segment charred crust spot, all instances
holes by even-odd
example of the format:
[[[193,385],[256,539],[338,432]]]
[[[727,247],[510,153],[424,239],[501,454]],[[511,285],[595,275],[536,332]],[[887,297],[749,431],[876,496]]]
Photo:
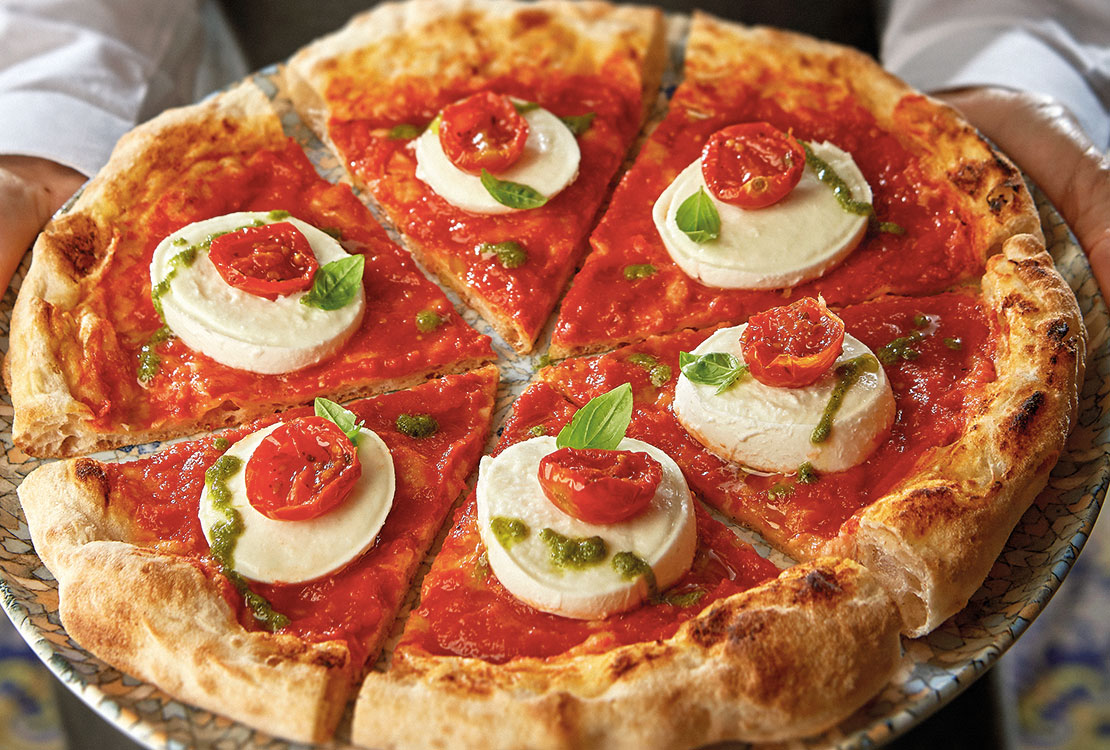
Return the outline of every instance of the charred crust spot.
[[[914,490],[907,496],[906,501],[899,511],[899,517],[906,525],[907,529],[920,533],[941,521],[957,517],[963,512],[954,499],[954,491],[950,486],[923,486]]]
[[[956,169],[949,172],[948,177],[957,188],[970,195],[974,195],[981,191],[985,170],[983,164],[976,162],[965,162]]]
[[[802,593],[808,599],[825,599],[830,598],[842,590],[835,577],[829,577],[826,572],[819,569],[813,569],[808,572],[803,580],[805,587]]]
[[[486,695],[491,694],[491,688],[487,680],[479,675],[464,671],[449,671],[439,675],[439,682],[450,687],[469,694]]]
[[[67,224],[63,234],[57,236],[55,243],[61,262],[68,267],[69,275],[75,280],[79,280],[89,275],[100,262],[104,254],[100,231],[93,220],[82,216],[76,216]]]
[[[526,31],[545,26],[551,22],[551,18],[550,14],[544,11],[536,9],[526,9],[517,14],[516,19],[516,25],[519,31]]]
[[[1020,183],[1009,179],[1008,181],[997,186],[988,193],[986,198],[988,206],[992,213],[996,214],[1000,213],[1011,204],[1016,201],[1020,193],[1021,187]]]
[[[728,607],[720,606],[708,614],[695,620],[694,624],[690,632],[691,638],[701,647],[708,648],[719,642],[725,637],[731,617]]]
[[[1002,309],[1007,310],[1013,308],[1017,312],[1024,315],[1032,314],[1038,310],[1034,303],[1024,296],[1015,292],[1007,295],[1002,302]]]
[[[1025,400],[1010,420],[1010,428],[1012,432],[1023,433],[1027,432],[1044,404],[1046,399],[1046,394],[1042,391],[1036,391]]]
[[[1046,331],[1047,338],[1056,343],[1062,343],[1066,338],[1070,331],[1070,327],[1066,320],[1058,319],[1051,323]]]
[[[74,467],[74,476],[83,484],[95,485],[96,490],[103,496],[108,495],[109,485],[107,476],[99,462],[91,459],[81,458],[76,460]]]

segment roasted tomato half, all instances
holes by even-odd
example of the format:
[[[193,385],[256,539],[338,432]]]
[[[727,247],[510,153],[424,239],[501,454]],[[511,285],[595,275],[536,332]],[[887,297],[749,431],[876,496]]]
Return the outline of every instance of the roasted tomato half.
[[[357,448],[338,426],[323,417],[311,416],[284,423],[264,438],[247,462],[245,480],[248,498],[252,506],[262,514],[274,520],[299,521],[318,517],[341,504],[349,495],[362,472]]]
[[[616,523],[636,516],[647,507],[662,479],[662,468],[659,462],[644,452],[616,450],[561,448],[542,458],[539,467],[539,481],[545,495],[556,507],[575,518],[589,523],[604,524]]]
[[[301,231],[289,222],[278,222],[259,226],[247,227],[221,235],[212,240],[209,257],[223,279],[231,286],[251,294],[273,300],[281,296],[311,288],[319,264],[308,240]]]
[[[772,205],[788,195],[800,181],[805,164],[805,153],[797,139],[765,122],[754,122],[729,126],[714,133],[704,147],[702,154],[702,173],[708,189],[721,201],[747,209],[757,209]]]
[[[829,310],[822,300],[807,297],[789,305],[775,308],[751,317],[741,337],[741,350],[752,377],[766,385],[780,387],[802,387],[813,383],[833,365],[842,351],[845,329],[843,321]]]
[[[469,173],[478,174],[484,169],[494,174],[504,171],[520,158],[524,150],[529,130],[527,122],[508,97],[485,91],[470,96],[443,108],[438,129],[439,141],[447,158],[458,168]]]

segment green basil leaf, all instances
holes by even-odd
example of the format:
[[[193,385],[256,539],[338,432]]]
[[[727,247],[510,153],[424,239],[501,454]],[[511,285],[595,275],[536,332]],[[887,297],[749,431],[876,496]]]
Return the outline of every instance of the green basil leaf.
[[[720,218],[713,201],[702,187],[697,192],[685,199],[676,212],[675,220],[678,228],[695,242],[701,244],[718,238],[720,230]]]
[[[358,445],[359,431],[364,422],[357,421],[356,415],[335,402],[322,397],[317,397],[314,401],[314,407],[315,415],[329,420],[336,424],[354,445]]]
[[[614,450],[623,438],[630,422],[633,404],[632,390],[630,384],[626,383],[602,395],[594,398],[575,413],[574,417],[558,434],[556,444],[558,448],[597,449]]]
[[[747,365],[742,363],[732,354],[721,352],[708,353],[704,355],[696,355],[686,352],[679,352],[679,362],[681,373],[694,383],[704,385],[714,385],[718,386],[716,393],[721,393],[729,388],[741,377],[749,371]]]
[[[480,176],[481,183],[496,201],[511,208],[522,209],[532,209],[543,205],[547,202],[547,198],[534,189],[526,185],[498,179],[484,168]]]
[[[575,136],[579,136],[588,131],[596,115],[593,111],[582,115],[560,117],[562,121]]]
[[[337,310],[349,304],[356,296],[361,285],[365,261],[364,256],[357,254],[328,263],[317,270],[312,287],[301,299],[302,304],[326,310]]]

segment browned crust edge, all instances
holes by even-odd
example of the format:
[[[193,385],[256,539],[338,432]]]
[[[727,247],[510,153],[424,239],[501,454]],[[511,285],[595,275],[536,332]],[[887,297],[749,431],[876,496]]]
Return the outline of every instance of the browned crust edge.
[[[129,543],[129,523],[110,507],[108,481],[99,463],[85,458],[47,464],[33,471],[17,489],[37,553],[58,580],[60,618],[69,635],[95,656],[128,673],[152,683],[175,698],[236,719],[259,730],[298,741],[319,742],[331,736],[352,691],[356,676],[346,644],[337,641],[309,644],[293,636],[243,630],[213,579],[187,560]]]
[[[657,8],[592,1],[543,0],[527,3],[480,0],[411,0],[403,3],[384,3],[352,19],[344,28],[305,47],[282,68],[284,86],[297,111],[333,153],[339,154],[328,133],[329,108],[324,97],[335,62],[355,51],[366,49],[386,38],[422,37],[431,34],[443,39],[444,57],[451,60],[474,58],[473,65],[497,65],[510,70],[517,60],[524,62],[536,51],[511,47],[508,31],[515,18],[529,14],[550,13],[566,28],[597,45],[596,59],[602,61],[608,53],[620,51],[641,61],[642,119],[646,118],[656,100],[666,60],[663,17]],[[446,286],[458,293],[518,354],[530,354],[547,320],[543,320],[529,330],[473,289],[445,261],[441,261],[410,236],[398,230],[406,248]],[[495,61],[483,60],[461,46],[474,22],[488,27],[487,31],[503,38]],[[388,213],[374,200],[372,191],[349,169],[346,178],[363,189],[362,196],[382,214]],[[576,268],[573,263],[549,282],[562,291]],[[391,74],[404,74],[410,66],[419,69],[425,62],[411,59],[391,67]],[[575,258],[579,260],[587,245],[584,236]],[[453,24],[459,29],[457,34],[450,32]]]
[[[890,599],[871,574],[850,560],[826,558],[790,568],[771,582],[712,604],[669,639],[619,647],[603,654],[545,659],[517,659],[500,666],[473,659],[405,653],[395,656],[389,672],[368,674],[356,704],[352,735],[356,744],[378,748],[686,748],[725,739],[764,741],[810,735],[831,727],[860,707],[888,681],[900,658],[899,621]]]
[[[1076,299],[1037,237],[1020,234],[1005,243],[1002,253],[991,258],[982,282],[984,305],[989,315],[995,317],[999,333],[995,364],[997,380],[990,384],[967,420],[968,427],[955,443],[927,454],[910,483],[871,505],[859,516],[859,531],[848,529],[826,546],[826,553],[850,555],[872,570],[897,601],[909,637],[925,635],[962,608],[985,579],[1016,524],[1046,483],[1049,472],[1057,461],[1075,421],[1079,389],[1084,379],[1087,335]]]

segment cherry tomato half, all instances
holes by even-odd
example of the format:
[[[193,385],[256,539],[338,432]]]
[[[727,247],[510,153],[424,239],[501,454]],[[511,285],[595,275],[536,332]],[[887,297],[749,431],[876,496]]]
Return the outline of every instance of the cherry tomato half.
[[[704,147],[702,154],[702,173],[708,189],[721,201],[747,209],[756,209],[769,206],[787,196],[800,181],[805,164],[805,153],[797,139],[765,122],[753,122],[729,126],[714,133]]]
[[[308,240],[301,231],[287,221],[257,226],[250,226],[217,237],[211,241],[209,257],[223,279],[230,285],[245,292],[271,300],[286,295],[311,288],[319,264]]]
[[[556,507],[575,518],[589,523],[604,524],[616,523],[636,516],[647,507],[662,479],[662,468],[659,462],[644,452],[613,450],[562,448],[544,457],[539,464],[539,481],[544,494]]]
[[[315,518],[338,506],[347,498],[362,472],[357,448],[337,425],[323,417],[311,416],[284,423],[263,439],[247,462],[245,480],[249,502],[259,512],[273,520],[294,521]]]
[[[510,100],[505,96],[486,91],[472,95],[442,109],[439,131],[439,140],[445,154],[457,168],[478,175],[483,168],[494,174],[503,171],[516,162],[523,153],[529,130],[527,122]]]
[[[845,329],[843,321],[827,309],[823,301],[807,297],[789,305],[772,309],[751,317],[741,337],[741,350],[752,377],[766,385],[780,387],[801,387],[813,383],[832,366],[842,351]]]

